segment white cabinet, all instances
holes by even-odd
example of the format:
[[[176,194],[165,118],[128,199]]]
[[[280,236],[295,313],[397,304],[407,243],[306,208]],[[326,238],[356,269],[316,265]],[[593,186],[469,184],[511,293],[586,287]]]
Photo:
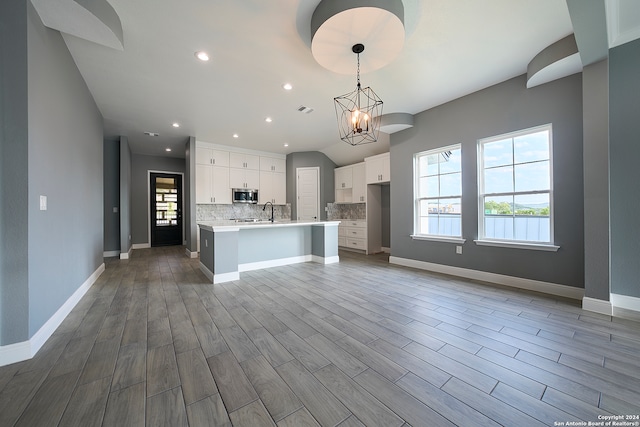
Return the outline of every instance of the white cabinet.
[[[339,224],[338,237],[338,245],[342,247],[352,249],[364,251],[367,253],[367,220],[344,220]]]
[[[229,166],[229,152],[220,150],[216,150],[202,147],[196,147],[196,164],[212,165],[219,166]]]
[[[352,189],[352,166],[346,166],[344,167],[337,168],[334,170],[335,186],[336,190]]]
[[[366,170],[366,184],[372,184],[385,183],[390,182],[390,153],[384,153],[379,155],[365,158]]]
[[[271,172],[286,173],[286,160],[283,158],[274,158],[270,157],[260,156],[259,162],[261,171],[267,171]]]
[[[286,203],[286,174],[280,172],[260,171],[259,203],[263,204],[267,202],[271,202],[275,205],[282,205]]]
[[[352,203],[362,203],[366,202],[367,186],[365,179],[365,163],[364,162],[352,165]]]
[[[260,157],[256,155],[241,153],[231,152],[229,156],[229,166],[232,168],[246,169],[253,170],[259,170],[260,166]]]
[[[229,185],[229,168],[227,167],[196,164],[196,204],[231,204],[231,191]]]
[[[237,168],[229,168],[229,188],[236,188],[259,189],[260,185],[260,175],[258,170],[254,170]]]
[[[334,169],[335,197],[335,203],[362,203],[366,202],[365,162],[357,164]]]

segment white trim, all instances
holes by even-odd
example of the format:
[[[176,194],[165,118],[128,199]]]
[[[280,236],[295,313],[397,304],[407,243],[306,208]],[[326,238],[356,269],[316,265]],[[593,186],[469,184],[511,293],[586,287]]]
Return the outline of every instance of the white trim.
[[[516,249],[534,250],[556,252],[560,249],[560,246],[549,244],[545,244],[529,243],[517,241],[505,241],[483,240],[478,239],[473,241],[480,246],[489,246]]]
[[[391,249],[388,247],[381,247],[382,252],[385,253],[391,253]]]
[[[625,295],[610,293],[611,304],[616,308],[621,308],[638,312],[640,312],[640,298]]]
[[[442,236],[432,235],[427,235],[417,234],[419,235],[414,234],[409,236],[414,240],[419,240],[439,242],[461,244],[465,243],[466,239],[459,237]]]
[[[22,342],[16,343],[3,346],[0,346],[0,366],[4,366],[29,359],[34,356],[31,351],[31,345],[30,341],[24,341]]]
[[[185,248],[185,253],[187,257],[193,259],[198,258],[198,252],[196,251],[191,251],[187,248]]]
[[[204,273],[207,278],[213,282],[214,279],[214,275],[212,271],[207,268],[201,261],[199,264],[199,265],[202,272]]]
[[[129,259],[131,256],[133,248],[133,246],[131,246],[128,250],[127,252],[121,252],[120,255],[120,259],[123,260]]]
[[[578,300],[582,299],[584,295],[584,289],[575,287],[534,280],[475,270],[432,263],[398,257],[390,256],[389,263],[441,273],[470,279],[498,284],[523,289],[530,290]]]
[[[104,258],[111,257],[119,256],[120,252],[119,250],[114,250],[112,251],[105,251],[103,252],[103,256]]]
[[[238,267],[239,272],[243,272],[281,266],[312,261],[312,255],[301,255],[292,257],[270,260],[239,264]]]
[[[150,243],[137,243],[139,244],[134,244],[132,245],[132,249],[142,249],[151,248]]]
[[[102,273],[106,270],[103,262],[47,321],[43,325],[29,340],[4,346],[0,346],[0,366],[2,366],[20,361],[29,359],[35,355],[60,325]]]
[[[323,257],[315,255],[312,255],[312,262],[323,264],[327,264],[338,263],[339,261],[339,256]]]
[[[611,316],[613,309],[611,302],[603,300],[587,297],[583,297],[582,302],[582,308],[585,310],[597,313]]]
[[[215,284],[239,280],[239,272],[237,271],[235,272],[223,273],[219,274],[215,274],[213,278],[213,283]]]

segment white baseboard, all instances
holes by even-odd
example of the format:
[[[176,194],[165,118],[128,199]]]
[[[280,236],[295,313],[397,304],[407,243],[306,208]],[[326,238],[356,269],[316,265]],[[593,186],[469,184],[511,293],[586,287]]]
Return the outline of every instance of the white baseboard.
[[[249,271],[268,268],[281,266],[299,263],[312,261],[312,255],[303,255],[299,256],[263,261],[249,263],[239,264],[238,267],[239,272]]]
[[[210,270],[201,262],[199,263],[200,269],[211,282],[213,283],[214,279],[214,273]]]
[[[13,344],[5,346],[0,346],[0,366],[1,366],[32,358],[51,336],[99,277],[105,271],[105,265],[104,263],[99,266],[71,296],[67,300],[28,341]]]
[[[103,257],[105,258],[110,257],[114,257],[119,256],[120,252],[119,250],[116,250],[112,251],[104,251],[103,253]]]
[[[239,280],[239,272],[235,271],[237,272],[232,272],[219,274],[215,274],[213,279],[213,283],[216,284],[222,283],[226,282]]]
[[[133,246],[131,246],[127,252],[121,252],[120,255],[120,259],[123,260],[128,259],[132,256],[131,255],[133,248]]]
[[[186,248],[185,251],[186,256],[189,258],[193,259],[198,258],[198,252],[196,251],[193,252]]]
[[[137,243],[139,244],[134,244],[132,245],[132,249],[144,249],[149,248],[151,247],[149,243]]]
[[[584,297],[584,289],[563,285],[529,279],[510,276],[444,265],[391,256],[389,256],[389,263],[431,271],[439,273],[498,284],[523,289],[540,292],[563,297],[580,300]]]
[[[640,298],[625,295],[610,293],[611,302],[612,306],[616,308],[620,308],[633,311],[640,312]]]
[[[325,257],[321,257],[316,255],[312,255],[312,261],[316,263],[325,264],[339,263],[339,256]]]
[[[613,309],[612,302],[588,297],[583,297],[582,302],[582,308],[585,310],[590,311],[601,314],[608,315],[612,315]]]

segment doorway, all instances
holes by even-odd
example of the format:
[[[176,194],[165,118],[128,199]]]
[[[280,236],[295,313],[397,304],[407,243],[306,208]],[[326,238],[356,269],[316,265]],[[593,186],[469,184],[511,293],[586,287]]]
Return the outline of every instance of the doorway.
[[[183,240],[182,231],[182,174],[160,173],[150,172],[150,234],[152,247],[158,246],[181,245]]]
[[[296,168],[296,202],[297,200],[296,212],[297,220],[303,220],[308,221],[320,219],[319,180],[319,167],[307,167],[305,168]]]

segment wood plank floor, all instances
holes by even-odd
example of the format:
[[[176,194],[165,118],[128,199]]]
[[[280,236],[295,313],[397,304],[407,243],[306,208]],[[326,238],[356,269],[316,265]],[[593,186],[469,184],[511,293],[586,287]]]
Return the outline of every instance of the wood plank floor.
[[[0,426],[297,426],[531,426],[573,421],[597,421],[600,415],[640,415],[640,323],[582,311],[576,302],[389,265],[384,255],[368,256],[344,252],[338,264],[323,265],[308,263],[243,273],[239,281],[212,286],[199,270],[198,260],[185,258],[182,247],[135,250],[130,260],[108,259],[102,275],[33,359],[0,368]]]

